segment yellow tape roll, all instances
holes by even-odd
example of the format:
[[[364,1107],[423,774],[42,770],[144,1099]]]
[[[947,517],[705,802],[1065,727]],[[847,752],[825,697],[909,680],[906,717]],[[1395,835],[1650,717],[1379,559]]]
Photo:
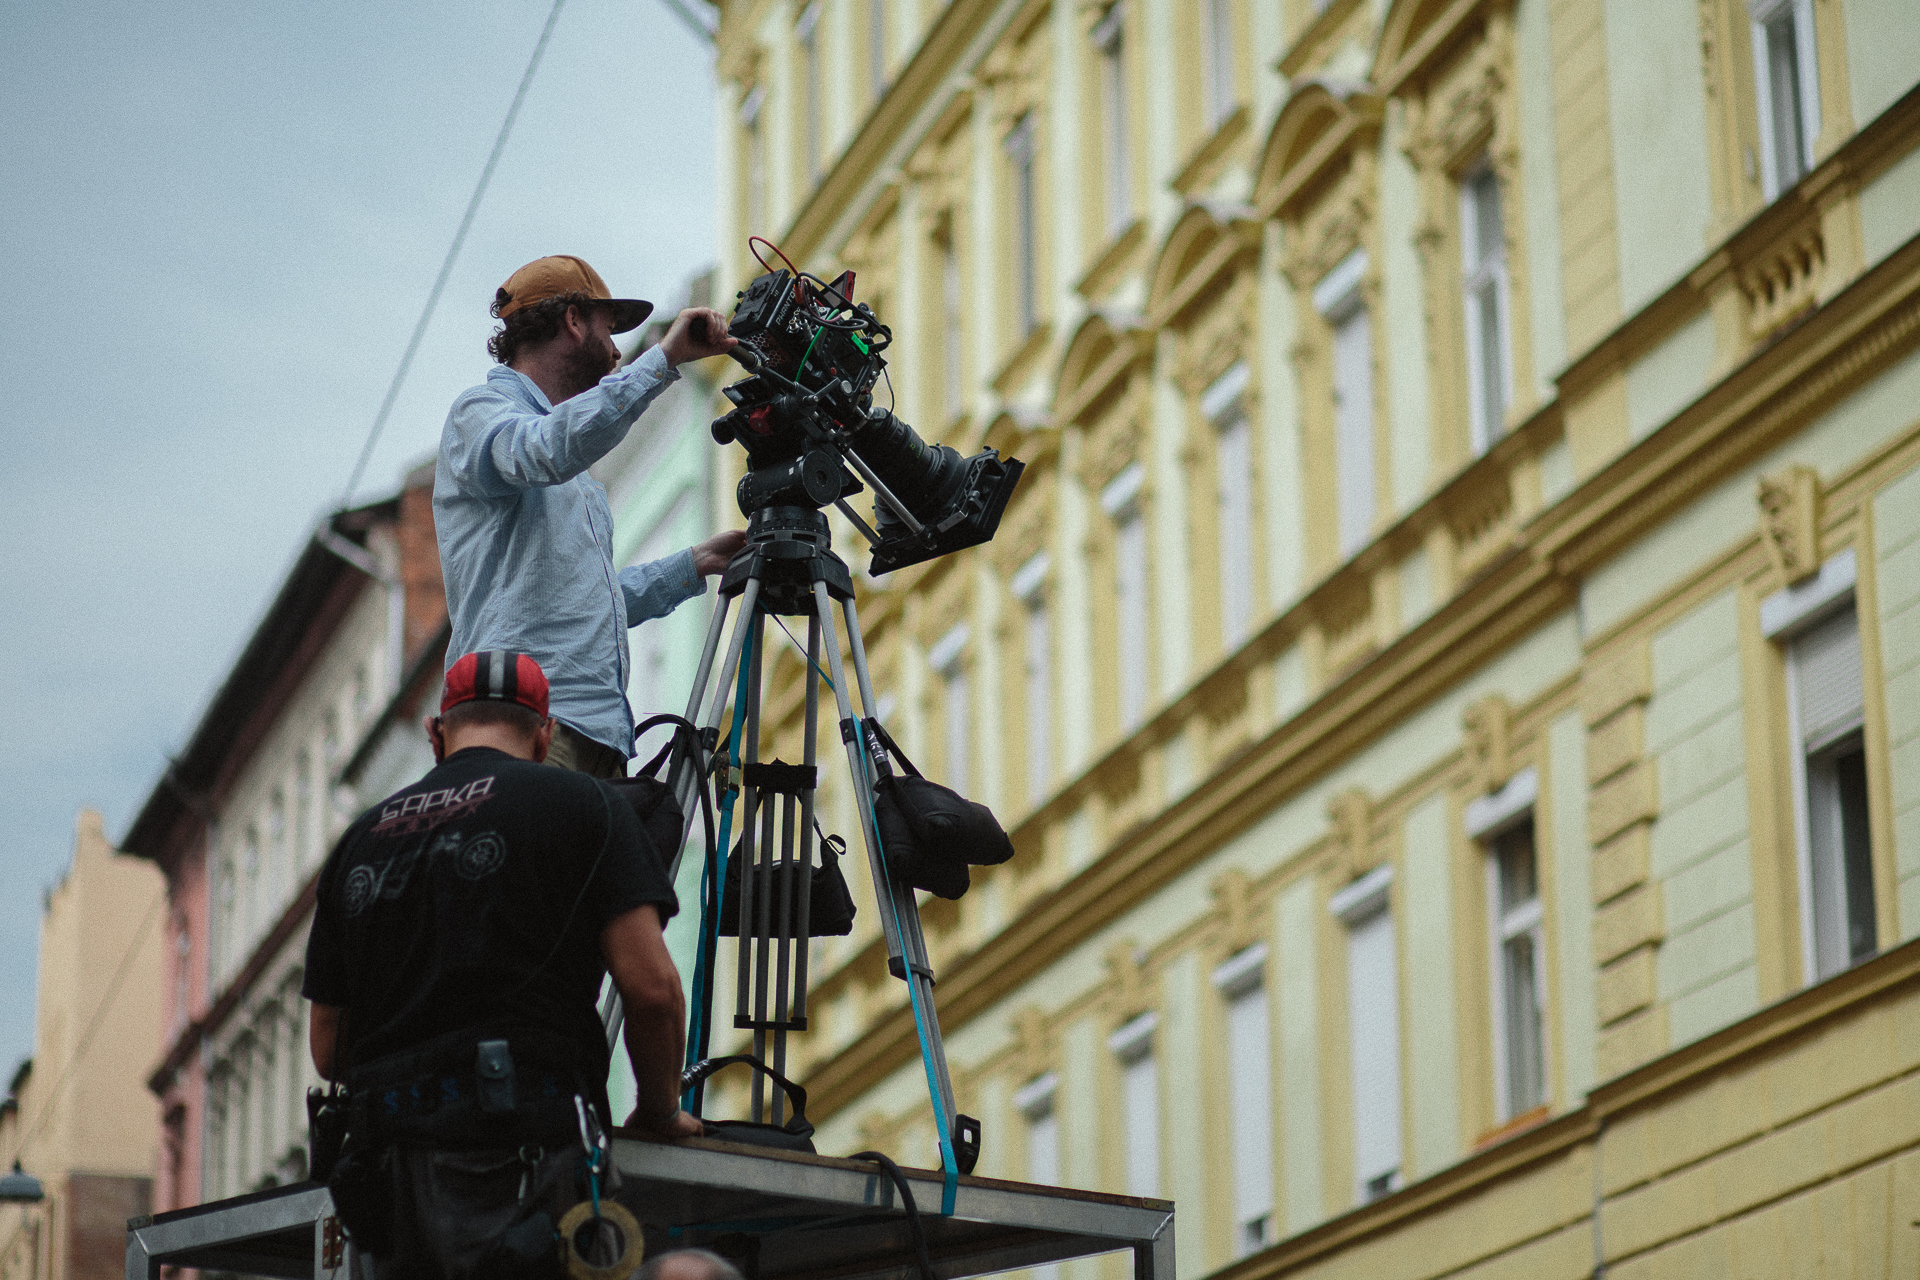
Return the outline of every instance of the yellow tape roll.
[[[560,1219],[559,1230],[569,1276],[576,1280],[628,1280],[645,1258],[645,1248],[641,1226],[629,1211],[616,1201],[604,1199],[600,1201],[600,1215],[604,1222],[616,1228],[624,1238],[625,1249],[619,1261],[607,1266],[597,1266],[581,1257],[574,1249],[575,1234],[593,1217],[593,1205],[590,1200],[577,1203]]]

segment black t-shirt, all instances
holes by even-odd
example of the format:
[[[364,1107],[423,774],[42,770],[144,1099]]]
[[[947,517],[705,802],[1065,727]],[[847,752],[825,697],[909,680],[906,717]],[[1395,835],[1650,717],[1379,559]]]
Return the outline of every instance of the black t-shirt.
[[[524,761],[490,748],[468,748],[361,816],[345,833],[321,870],[302,993],[312,1001],[346,1008],[341,1044],[351,1064],[364,1064],[467,1029],[508,1037],[529,1032],[542,1043],[563,1045],[572,1060],[566,1064],[594,1084],[606,1080],[609,1053],[596,1005],[605,970],[598,939],[606,922],[642,904],[655,904],[664,922],[678,910],[674,890],[630,806],[609,786],[584,774]]]

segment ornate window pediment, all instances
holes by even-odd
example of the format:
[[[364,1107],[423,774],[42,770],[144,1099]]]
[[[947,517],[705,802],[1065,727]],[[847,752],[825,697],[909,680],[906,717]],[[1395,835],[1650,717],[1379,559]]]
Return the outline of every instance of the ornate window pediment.
[[[1124,386],[1126,375],[1151,354],[1151,338],[1140,317],[1132,313],[1096,311],[1083,322],[1069,343],[1055,381],[1055,404],[1052,418],[1057,423],[1079,422],[1110,393]]]
[[[1198,298],[1236,262],[1257,252],[1259,243],[1257,213],[1253,208],[1196,199],[1170,230],[1149,273],[1148,326],[1156,330],[1176,321]]]
[[[1384,115],[1383,99],[1366,83],[1323,77],[1302,79],[1274,122],[1262,153],[1255,185],[1256,201],[1264,217],[1296,217],[1308,196],[1327,181],[1334,178],[1351,152],[1361,149],[1377,135]]]
[[[1394,0],[1383,22],[1371,75],[1372,82],[1390,97],[1399,93],[1406,83],[1431,71],[1436,61],[1478,24],[1474,21],[1493,9],[1511,9],[1511,0]]]

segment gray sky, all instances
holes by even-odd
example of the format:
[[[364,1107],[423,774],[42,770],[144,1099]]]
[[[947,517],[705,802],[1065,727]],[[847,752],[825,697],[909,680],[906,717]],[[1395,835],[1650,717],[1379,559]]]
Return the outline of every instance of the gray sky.
[[[98,807],[117,841],[156,781],[166,752],[180,749],[319,514],[335,505],[441,263],[549,9],[548,0],[341,0],[327,5],[0,2],[0,351],[0,624],[12,689],[0,706],[0,1071],[30,1052],[40,894],[67,866],[76,809]],[[712,54],[657,0],[568,0],[513,135],[359,493],[365,499],[392,489],[408,463],[430,453],[452,396],[485,375],[486,302],[513,268],[544,253],[573,252],[593,263],[616,293],[665,301],[715,255]]]

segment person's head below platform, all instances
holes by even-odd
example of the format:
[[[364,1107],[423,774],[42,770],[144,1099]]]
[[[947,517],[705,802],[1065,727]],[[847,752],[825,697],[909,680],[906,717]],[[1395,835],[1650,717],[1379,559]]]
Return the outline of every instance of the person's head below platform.
[[[743,1280],[741,1271],[726,1259],[705,1249],[690,1248],[655,1255],[647,1259],[637,1273],[635,1280]]]
[[[425,728],[438,762],[468,747],[491,747],[523,760],[544,762],[550,747],[555,723],[549,716],[549,683],[539,664],[526,654],[491,649],[462,656],[447,670],[439,715],[426,717]]]
[[[594,385],[617,367],[621,355],[611,336],[637,328],[651,313],[653,304],[639,299],[614,299],[604,281],[590,265],[573,255],[552,255],[522,266],[497,291],[490,311],[503,325],[489,338],[488,349],[497,361],[530,376],[556,404]]]

